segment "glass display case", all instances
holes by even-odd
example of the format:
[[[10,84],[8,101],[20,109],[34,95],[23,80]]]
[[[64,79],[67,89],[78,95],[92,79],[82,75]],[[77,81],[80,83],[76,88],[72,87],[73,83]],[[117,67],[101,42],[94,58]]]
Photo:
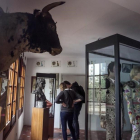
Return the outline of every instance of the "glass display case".
[[[85,127],[86,133],[86,139],[90,140],[94,139],[101,140],[113,140],[130,139],[134,140],[136,139],[140,139],[140,79],[140,42],[118,34],[102,39],[86,45],[86,87],[87,91],[86,98],[86,122],[88,122]]]

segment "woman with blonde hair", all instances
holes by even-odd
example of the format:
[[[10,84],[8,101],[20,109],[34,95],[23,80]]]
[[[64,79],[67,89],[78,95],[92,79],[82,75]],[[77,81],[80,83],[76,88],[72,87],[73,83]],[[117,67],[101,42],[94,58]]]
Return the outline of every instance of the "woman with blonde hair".
[[[56,96],[55,103],[61,104],[59,103],[62,103],[61,110],[60,114],[61,118],[62,129],[63,137],[64,140],[67,140],[67,123],[72,135],[72,139],[70,140],[76,140],[75,133],[74,129],[72,125],[73,121],[74,103],[77,102],[79,102],[83,100],[83,97],[79,95],[77,95],[74,91],[69,88],[68,89],[65,83],[61,83],[60,86],[59,85],[61,91],[57,97]]]

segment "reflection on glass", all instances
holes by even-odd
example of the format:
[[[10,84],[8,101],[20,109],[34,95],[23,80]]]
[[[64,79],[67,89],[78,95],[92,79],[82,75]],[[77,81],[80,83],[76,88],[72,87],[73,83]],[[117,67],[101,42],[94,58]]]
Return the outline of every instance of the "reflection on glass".
[[[93,64],[89,64],[89,75],[93,75],[94,71],[94,69]]]
[[[99,55],[92,53],[94,54],[90,54],[89,52],[89,60],[92,61],[93,61],[93,66],[90,64],[89,63],[88,69],[89,67],[88,78],[88,115],[89,123],[88,121],[89,132],[89,136],[88,140],[90,140],[95,139],[95,135],[97,135],[97,139],[96,137],[97,140],[103,139],[101,140],[108,140],[109,138],[109,134],[105,131],[111,131],[111,129],[113,130],[113,135],[112,133],[111,135],[111,140],[113,140],[113,136],[115,135],[114,131],[115,133],[114,119],[112,120],[107,119],[107,122],[105,122],[106,118],[106,117],[110,114],[105,112],[107,112],[106,101],[107,94],[105,93],[107,92],[106,79],[108,75],[108,64],[114,60],[114,58]],[[99,52],[103,52],[102,53],[107,52],[111,54],[114,54],[114,48],[108,47],[105,49],[103,49],[103,51],[100,48]],[[106,128],[101,125],[102,121],[104,124],[106,123],[110,127]],[[91,72],[90,72],[92,67],[93,67],[93,75]],[[92,130],[95,131],[94,135],[93,137]],[[101,131],[99,136],[98,133],[95,133],[99,131]],[[109,125],[112,123],[113,123],[113,127]],[[101,134],[104,137],[100,137]],[[115,94],[112,93],[114,98],[114,96]],[[112,114],[115,113],[114,110]],[[101,133],[101,132],[105,132],[104,133]],[[95,51],[98,52],[98,51],[99,50]],[[111,98],[110,100],[112,100]],[[113,107],[114,109],[114,106]]]
[[[121,111],[121,116],[124,117],[125,122],[124,128],[122,131],[123,135],[123,139],[130,139],[134,140],[136,139],[140,139],[140,133],[139,135],[140,129],[140,118],[139,120],[140,112],[139,110],[140,106],[140,77],[138,76],[140,73],[140,50],[135,49],[131,47],[127,46],[123,44],[120,44],[120,55],[123,59],[124,58],[129,60],[122,60],[120,61],[122,68],[122,70],[120,76],[121,83],[123,84],[123,93],[122,93],[124,100],[123,99],[124,108],[122,113]],[[139,60],[139,64],[138,62]],[[133,122],[133,126],[132,124]]]
[[[95,76],[94,79],[94,88],[99,88],[99,76]]]
[[[88,102],[88,114],[93,114],[93,102]]]
[[[106,86],[105,80],[106,76],[101,76],[101,88],[105,88]]]
[[[89,81],[88,86],[89,88],[93,88],[93,77],[89,77]]]
[[[88,90],[88,99],[89,101],[93,101],[93,90],[91,89],[92,90]]]
[[[0,87],[1,93],[2,96],[6,91],[7,89],[8,80],[3,78],[0,78],[1,80],[0,84],[1,83]]]
[[[101,69],[100,71],[102,72],[99,74],[103,75],[107,74],[107,67],[106,63],[100,63]]]
[[[94,64],[95,68],[95,72],[94,75],[99,75],[100,73],[100,64]]]
[[[107,90],[106,89],[102,89],[101,92],[100,98],[100,102],[105,103],[106,101],[106,92]]]

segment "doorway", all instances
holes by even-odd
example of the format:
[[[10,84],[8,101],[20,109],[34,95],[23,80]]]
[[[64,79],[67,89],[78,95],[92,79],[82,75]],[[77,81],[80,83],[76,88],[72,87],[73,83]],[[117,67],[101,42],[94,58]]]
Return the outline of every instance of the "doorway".
[[[69,81],[71,83],[75,82],[75,81],[84,88],[85,91],[85,75],[83,74],[63,74],[61,75],[61,79],[62,83],[64,81]],[[79,126],[80,130],[85,130],[85,103],[83,103],[82,108],[80,112],[79,119]]]

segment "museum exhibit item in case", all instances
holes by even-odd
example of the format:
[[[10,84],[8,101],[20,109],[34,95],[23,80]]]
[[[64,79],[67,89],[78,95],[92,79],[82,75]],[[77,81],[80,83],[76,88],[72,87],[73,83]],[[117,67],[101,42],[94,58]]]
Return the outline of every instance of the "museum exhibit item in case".
[[[86,119],[85,129],[86,139],[90,140],[94,139],[101,140],[99,139],[106,140],[113,140],[130,139],[135,140],[140,139],[139,134],[140,132],[139,127],[139,119],[140,113],[135,109],[140,107],[139,95],[138,82],[131,77],[131,72],[135,67],[137,68],[140,64],[140,42],[118,34],[116,34],[111,36],[94,42],[86,45],[86,87],[87,91],[86,98],[86,111],[85,115]],[[131,87],[131,83],[135,83],[135,87]],[[133,108],[131,108],[131,104],[134,106],[133,110],[129,110]],[[131,102],[127,99],[131,98]],[[135,102],[136,104],[134,108]]]
[[[130,122],[132,125],[132,135],[131,140],[135,140],[140,139],[140,66],[137,66],[133,68],[130,73],[130,77],[132,80],[127,82],[124,86],[124,96],[127,102],[127,108],[130,121]]]

